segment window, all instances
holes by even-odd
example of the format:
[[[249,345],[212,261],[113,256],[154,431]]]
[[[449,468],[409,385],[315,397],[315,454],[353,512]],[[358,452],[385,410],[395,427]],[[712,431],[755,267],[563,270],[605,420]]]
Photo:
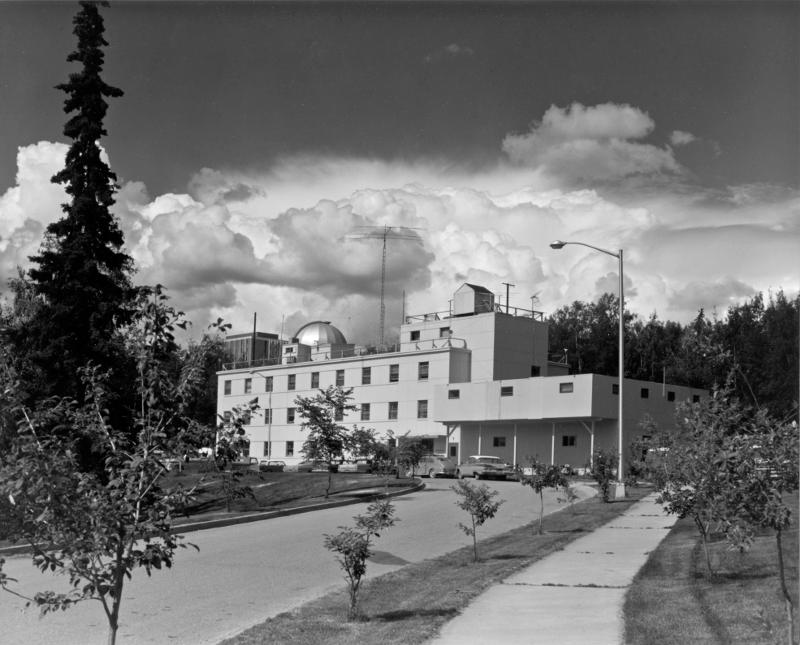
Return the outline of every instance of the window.
[[[272,392],[273,390],[273,378],[272,376],[268,376],[266,377],[265,378],[265,392]]]
[[[417,417],[421,419],[427,418],[428,414],[428,400],[418,400]]]
[[[225,380],[224,383],[224,394],[226,395],[230,395],[231,393],[231,381],[229,380]]]
[[[288,457],[292,457],[294,454],[294,441],[288,441],[286,442],[285,451],[285,456]]]
[[[241,449],[241,456],[244,457],[249,457],[250,451],[250,445],[249,440],[242,444]]]
[[[343,419],[343,410],[341,407],[337,407],[337,408],[334,413],[334,420],[337,421],[342,421]]]
[[[244,381],[244,394],[248,394],[252,392],[252,378],[246,378]]]
[[[344,386],[345,382],[345,373],[343,369],[339,369],[341,370],[336,370],[336,374],[335,381],[336,386]]]
[[[247,411],[243,411],[241,415],[242,423],[245,425],[249,425],[251,422],[251,413],[248,409]]]
[[[576,436],[572,435],[562,435],[562,446],[567,447],[575,447]]]
[[[413,341],[418,341],[420,338],[420,330],[410,331],[410,340]]]
[[[700,401],[700,396],[698,395],[693,395],[692,398],[692,402],[695,403],[699,403]]]
[[[571,382],[563,382],[559,384],[559,393],[572,393],[574,390],[574,384]]]
[[[456,389],[450,389],[452,390],[448,390],[448,399],[459,399],[460,397],[460,390]]]
[[[288,377],[287,389],[290,391],[295,390],[296,384],[296,375],[291,373]]]
[[[389,382],[398,382],[399,378],[399,364],[393,364],[389,366]]]
[[[396,420],[398,417],[398,402],[388,402],[388,419]]]
[[[445,338],[450,337],[451,333],[450,327],[444,327],[440,328],[439,333],[440,338]]]
[[[668,391],[667,394],[667,400],[671,402],[675,401],[675,392],[673,391]]]
[[[531,365],[531,369],[530,374],[531,377],[539,377],[541,374],[541,367],[537,365]]]
[[[449,456],[452,458],[456,459],[458,454],[458,446],[453,444],[452,443],[449,447]]]
[[[427,380],[429,373],[429,362],[420,362],[418,365],[418,380]]]
[[[269,441],[265,441],[263,445],[263,456],[265,457],[269,457],[270,455],[270,443]]]
[[[502,436],[501,437],[495,436],[497,437],[493,437],[493,447],[497,448],[500,447],[505,447],[506,445],[506,437]]]
[[[640,393],[641,398],[645,398],[643,399],[649,398],[649,388],[641,388]]]
[[[311,383],[310,387],[313,389],[319,388],[319,372],[312,372],[311,375]]]
[[[513,396],[514,391],[513,386],[501,386],[500,395],[500,396],[504,397]]]
[[[370,412],[371,406],[368,402],[361,405],[361,421],[370,421]]]
[[[613,385],[612,383],[612,394],[614,395],[618,395],[619,393],[619,385],[618,383],[614,383]]]
[[[268,408],[264,410],[264,420],[265,424],[271,424],[272,422],[272,408]]]
[[[293,424],[295,421],[295,409],[294,407],[290,407],[288,408],[287,409],[287,424]]]
[[[223,414],[223,419],[225,423],[229,423],[231,421],[232,415],[231,411],[225,411]]]
[[[361,377],[362,381],[362,385],[367,385],[371,384],[371,367],[362,367],[362,375]]]

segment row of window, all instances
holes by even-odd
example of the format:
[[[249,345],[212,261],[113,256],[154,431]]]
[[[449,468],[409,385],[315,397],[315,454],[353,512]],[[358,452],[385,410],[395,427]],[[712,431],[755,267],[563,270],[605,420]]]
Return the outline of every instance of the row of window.
[[[559,393],[572,393],[574,390],[574,382],[563,382],[559,384]],[[500,397],[514,396],[514,390],[513,386],[501,386],[500,391]],[[460,399],[460,390],[451,388],[448,392],[448,399]],[[640,393],[641,398],[649,398],[649,388],[641,388]],[[675,391],[667,391],[667,401],[675,401]],[[612,384],[612,394],[619,395],[619,384]],[[692,398],[693,403],[697,403],[700,399],[700,395],[693,395]]]
[[[562,447],[574,447],[576,444],[576,435],[562,435]],[[494,436],[492,443],[493,448],[502,448],[506,447],[506,436]],[[294,456],[294,441],[285,441],[285,456],[290,457]],[[263,456],[267,457],[271,456],[271,442],[265,441],[263,445]]]
[[[372,417],[373,404],[367,403],[360,404],[360,420],[365,421],[375,420]],[[424,419],[428,418],[428,400],[417,400],[417,419]],[[395,421],[398,417],[398,413],[399,405],[397,401],[387,403],[387,419]],[[273,411],[270,407],[262,410],[264,424],[272,424],[274,421]],[[296,415],[296,408],[289,406],[286,410],[286,423],[291,424],[295,423]],[[230,422],[233,414],[229,411],[225,411],[223,415],[225,422]],[[335,421],[343,421],[343,412],[340,410],[335,413]],[[245,424],[250,424],[251,421],[249,413],[245,413],[242,418]]]
[[[429,361],[418,362],[418,380],[429,380]],[[361,385],[372,385],[372,367],[363,367],[361,373]],[[399,382],[400,364],[390,364],[389,369],[389,383]],[[316,389],[320,387],[320,372],[311,372],[309,389]],[[345,369],[340,369],[335,371],[335,385],[341,387],[345,385]],[[287,379],[287,390],[292,391],[297,389],[297,374],[288,374]],[[274,376],[265,376],[265,392],[274,392]],[[249,394],[253,392],[253,378],[244,378],[244,394]],[[225,380],[223,386],[225,395],[232,395],[232,380]]]

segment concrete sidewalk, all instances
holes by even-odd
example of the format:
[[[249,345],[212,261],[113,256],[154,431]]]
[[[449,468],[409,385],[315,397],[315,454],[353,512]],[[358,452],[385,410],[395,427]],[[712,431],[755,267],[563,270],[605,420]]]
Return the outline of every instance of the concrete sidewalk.
[[[605,525],[492,587],[478,597],[457,617],[444,626],[439,637],[431,642],[437,645],[543,644],[574,645],[615,645],[622,642],[624,625],[621,613],[626,590],[652,550],[660,543],[677,519],[673,516],[667,516],[655,502],[655,494],[651,494],[635,504],[625,513]]]

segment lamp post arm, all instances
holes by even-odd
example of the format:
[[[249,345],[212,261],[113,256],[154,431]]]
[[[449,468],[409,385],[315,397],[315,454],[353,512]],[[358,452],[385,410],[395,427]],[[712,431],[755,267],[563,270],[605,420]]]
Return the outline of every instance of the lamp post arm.
[[[595,250],[606,254],[616,258],[621,259],[621,254],[617,253],[595,246],[586,243],[580,242],[575,242],[572,241],[568,242],[564,242],[564,244],[581,245]]]

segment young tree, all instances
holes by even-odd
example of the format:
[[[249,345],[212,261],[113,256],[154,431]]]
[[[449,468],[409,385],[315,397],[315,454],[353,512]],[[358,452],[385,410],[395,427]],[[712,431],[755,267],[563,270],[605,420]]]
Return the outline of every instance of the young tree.
[[[738,477],[738,487],[729,489],[728,493],[733,499],[730,506],[736,519],[728,522],[744,521],[745,526],[754,526],[773,531],[776,540],[777,568],[788,621],[790,645],[796,643],[795,608],[786,581],[783,534],[792,524],[791,516],[796,507],[788,502],[787,497],[798,490],[798,446],[797,423],[778,422],[761,409],[752,420],[752,433],[731,435],[728,452],[736,462],[735,471]],[[746,532],[737,531],[731,536],[750,542]]]
[[[226,511],[231,512],[233,501],[254,496],[252,488],[240,483],[244,473],[232,468],[231,464],[239,459],[249,451],[249,440],[244,426],[260,408],[257,397],[242,406],[234,406],[228,416],[221,416],[217,434],[214,458],[214,463],[216,467],[216,477],[219,481],[222,493],[226,503]]]
[[[340,555],[337,559],[345,572],[345,576],[348,583],[349,599],[348,620],[355,620],[358,616],[358,596],[362,580],[366,572],[366,561],[372,555],[370,548],[372,539],[380,536],[380,532],[394,525],[398,520],[393,517],[395,510],[392,504],[387,500],[373,502],[367,509],[367,514],[355,516],[356,527],[339,527],[342,531],[336,535],[325,534],[324,547]]]
[[[415,471],[426,451],[425,447],[420,440],[406,435],[399,438],[399,447],[397,456],[398,466],[405,474],[409,472],[413,478]]]
[[[136,292],[131,286],[132,260],[123,250],[123,235],[110,209],[114,201],[116,177],[103,159],[99,141],[107,133],[103,124],[107,109],[107,98],[122,96],[122,91],[105,83],[101,77],[104,59],[104,23],[97,6],[108,3],[80,2],[81,8],[73,20],[78,46],[66,59],[81,64],[81,70],[70,75],[68,82],[56,86],[67,94],[64,109],[70,116],[63,133],[72,140],[63,169],[53,177],[53,182],[64,184],[71,201],[63,205],[65,217],[48,225],[39,254],[30,258],[35,265],[29,273],[37,305],[23,325],[7,331],[16,353],[25,356],[33,368],[32,373],[19,375],[35,381],[23,392],[29,405],[48,396],[70,397],[82,403],[87,385],[80,377],[80,369],[90,362],[108,372],[106,403],[119,415],[130,403],[127,398],[133,368],[122,347],[117,331],[132,319]]]
[[[569,483],[566,477],[562,474],[560,465],[550,465],[539,462],[536,458],[530,457],[528,467],[520,471],[519,480],[522,485],[531,487],[534,493],[538,494],[540,502],[539,520],[538,527],[538,534],[543,534],[543,522],[544,506],[543,495],[544,489],[548,488],[556,490],[560,487],[567,488]]]
[[[477,533],[477,527],[481,526],[489,519],[493,518],[504,500],[492,501],[498,495],[498,491],[492,491],[484,484],[474,486],[463,480],[459,480],[451,489],[462,498],[455,503],[470,515],[471,525],[459,523],[459,527],[469,536],[473,537],[473,545],[474,561],[478,562]]]
[[[348,402],[352,400],[352,390],[331,386],[325,390],[321,390],[313,397],[296,397],[295,402],[298,414],[303,420],[302,429],[308,431],[308,436],[303,445],[303,451],[306,459],[320,461],[328,465],[328,481],[325,493],[325,499],[329,496],[332,482],[331,473],[333,463],[342,458],[345,450],[348,446],[348,433],[346,428],[337,422],[337,418],[342,418],[345,412],[354,410],[358,407]]]
[[[186,546],[171,524],[173,512],[184,506],[192,491],[162,488],[165,469],[160,457],[175,450],[187,425],[186,402],[201,383],[202,352],[185,360],[185,368],[174,378],[162,362],[174,344],[172,330],[183,325],[182,315],[169,307],[156,293],[127,334],[129,352],[137,368],[137,378],[130,384],[140,403],[127,427],[107,409],[107,372],[92,364],[81,371],[88,395],[84,403],[67,398],[51,398],[30,409],[23,404],[12,368],[0,371],[4,395],[10,399],[19,430],[10,450],[0,456],[0,497],[8,500],[6,524],[9,540],[28,542],[36,568],[64,573],[73,589],[65,593],[43,591],[28,599],[45,613],[89,599],[100,601],[107,619],[110,645],[115,642],[125,580],[140,566],[148,573],[172,565],[177,548]],[[58,432],[41,433],[40,428],[57,429],[66,435],[83,437],[105,455],[100,472],[81,469],[71,443],[63,441]],[[0,575],[0,585],[13,593],[12,581]]]
[[[610,493],[611,483],[614,481],[617,464],[617,455],[613,452],[600,449],[594,452],[591,474],[594,479],[598,483],[603,501],[607,503],[610,501]]]

